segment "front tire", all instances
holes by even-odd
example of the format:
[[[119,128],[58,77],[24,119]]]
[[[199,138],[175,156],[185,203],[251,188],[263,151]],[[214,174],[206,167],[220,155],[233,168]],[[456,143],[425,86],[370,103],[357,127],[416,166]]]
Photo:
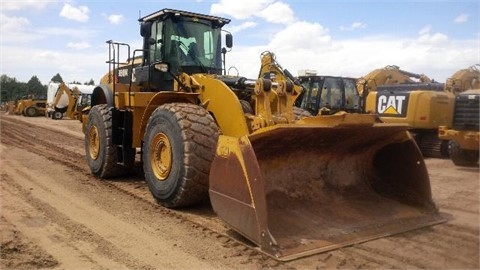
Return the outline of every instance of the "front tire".
[[[62,113],[58,111],[54,111],[52,115],[52,119],[57,120],[61,120],[63,117],[63,113]]]
[[[25,115],[29,117],[33,117],[37,116],[37,109],[35,107],[31,106],[29,108],[28,106],[25,110]]]
[[[129,157],[127,162],[122,166],[119,162],[119,152],[117,148],[113,143],[112,130],[112,112],[114,108],[104,104],[94,106],[90,111],[85,131],[85,149],[87,161],[92,173],[94,175],[103,179],[121,176],[129,172],[133,166],[135,152],[133,148],[128,148],[124,147],[130,157],[132,154],[134,158]]]
[[[149,119],[144,137],[143,151],[143,164],[146,181],[153,196],[159,204],[171,208],[189,206],[197,204],[208,198],[208,187],[210,168],[215,154],[219,131],[213,118],[208,111],[194,104],[181,103],[163,104],[155,110]]]
[[[462,149],[458,143],[454,140],[450,140],[448,150],[449,150],[449,154],[454,164],[458,166],[473,167],[477,165],[479,158],[479,151]]]

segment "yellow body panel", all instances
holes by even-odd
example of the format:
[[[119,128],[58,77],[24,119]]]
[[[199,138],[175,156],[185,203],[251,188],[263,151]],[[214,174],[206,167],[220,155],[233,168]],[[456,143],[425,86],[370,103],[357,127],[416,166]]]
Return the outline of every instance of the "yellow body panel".
[[[439,126],[439,138],[442,140],[455,140],[460,146],[460,148],[468,150],[480,150],[479,140],[480,136],[480,132],[476,131],[462,131],[451,129],[445,126]]]
[[[391,116],[380,115],[380,118],[387,123],[404,123],[413,129],[436,129],[441,125],[450,125],[452,121],[454,102],[454,98],[453,94],[444,92],[424,91],[421,90],[417,91],[412,91],[409,96],[406,112],[405,116],[399,116],[399,112],[392,110]],[[378,92],[370,92],[366,101],[366,111],[372,113],[378,113],[380,104],[377,103],[377,98]]]
[[[239,137],[248,134],[249,131],[241,105],[237,97],[230,88],[221,81],[213,78],[212,75],[200,74],[191,76],[202,86],[199,97],[201,102],[208,111],[212,112],[222,133],[229,136]]]

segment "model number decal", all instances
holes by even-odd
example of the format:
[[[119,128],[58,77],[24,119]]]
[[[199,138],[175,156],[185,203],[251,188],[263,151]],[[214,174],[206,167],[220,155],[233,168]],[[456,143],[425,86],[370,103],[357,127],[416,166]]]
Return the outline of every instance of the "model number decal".
[[[121,77],[128,77],[128,69],[119,69],[118,72],[118,76]]]

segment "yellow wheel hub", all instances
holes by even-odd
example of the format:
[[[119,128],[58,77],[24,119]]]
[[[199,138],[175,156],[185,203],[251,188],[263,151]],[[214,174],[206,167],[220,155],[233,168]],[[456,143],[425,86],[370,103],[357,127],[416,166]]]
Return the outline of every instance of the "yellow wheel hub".
[[[167,136],[163,133],[158,133],[153,138],[149,148],[150,154],[150,161],[152,170],[158,180],[163,181],[168,177],[171,170],[172,164],[172,151],[170,142]]]
[[[88,135],[89,155],[91,159],[95,160],[98,158],[100,150],[100,144],[99,135],[97,127],[92,125],[89,129],[88,131]]]

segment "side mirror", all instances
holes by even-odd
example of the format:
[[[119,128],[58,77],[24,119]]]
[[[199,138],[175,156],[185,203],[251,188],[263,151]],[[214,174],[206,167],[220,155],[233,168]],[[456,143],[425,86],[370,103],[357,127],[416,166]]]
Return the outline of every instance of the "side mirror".
[[[140,33],[142,37],[150,37],[151,35],[151,30],[152,22],[143,22],[140,27]]]
[[[232,48],[233,46],[233,37],[231,33],[227,33],[225,37],[226,37],[226,47],[228,48]]]

